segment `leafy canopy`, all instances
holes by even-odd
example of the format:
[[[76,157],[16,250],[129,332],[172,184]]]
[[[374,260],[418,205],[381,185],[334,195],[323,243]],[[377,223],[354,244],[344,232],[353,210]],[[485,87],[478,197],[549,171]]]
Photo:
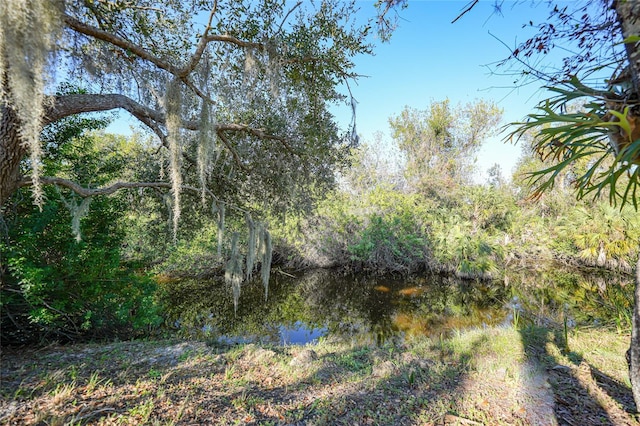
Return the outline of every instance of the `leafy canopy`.
[[[333,185],[333,167],[343,161],[355,139],[355,129],[340,129],[329,110],[331,104],[351,103],[347,92],[349,81],[355,79],[353,56],[372,53],[368,38],[371,25],[355,22],[356,3],[327,0],[316,3],[288,3],[284,1],[173,1],[148,0],[137,2],[94,0],[53,1],[45,4],[46,15],[59,24],[38,28],[30,0],[12,0],[1,7],[4,12],[15,6],[23,14],[5,14],[0,38],[1,74],[9,76],[9,82],[34,80],[28,68],[12,54],[21,43],[33,47],[26,55],[46,62],[39,91],[46,98],[35,97],[29,84],[2,84],[5,106],[18,112],[18,117],[35,117],[33,121],[47,125],[69,115],[120,108],[128,112],[157,137],[157,143],[169,152],[157,159],[168,163],[168,178],[154,177],[172,185],[175,224],[180,216],[181,192],[188,186],[199,186],[203,197],[254,209],[265,207],[282,209],[301,204],[316,192]],[[53,180],[41,175],[40,144],[22,127],[20,137],[30,140],[30,178],[20,184],[38,186]],[[54,94],[46,89],[61,78],[82,83],[83,93]],[[33,38],[46,32],[46,43]],[[31,97],[31,104],[17,101]],[[20,44],[9,44],[15,38]]]

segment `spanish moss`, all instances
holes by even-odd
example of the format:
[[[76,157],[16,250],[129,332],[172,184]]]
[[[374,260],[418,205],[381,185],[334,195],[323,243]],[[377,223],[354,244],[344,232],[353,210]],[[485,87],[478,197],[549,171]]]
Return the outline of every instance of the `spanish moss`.
[[[50,74],[45,70],[50,52],[54,51],[56,37],[61,28],[62,20],[60,16],[61,1],[21,0],[3,0],[0,4],[0,74],[2,81],[0,88],[0,101],[12,104],[20,121],[20,134],[23,144],[29,148],[34,201],[41,209],[44,201],[44,196],[40,182],[42,150],[40,144],[40,134],[44,112],[44,90],[47,83],[45,77]]]
[[[66,207],[69,211],[71,216],[71,224],[72,232],[76,241],[76,242],[80,242],[82,239],[80,224],[81,219],[85,217],[88,213],[90,204],[92,200],[92,197],[87,197],[82,199],[82,201],[78,204],[73,196],[70,201],[66,199],[59,193],[61,199]]]
[[[255,263],[256,258],[257,238],[256,227],[254,222],[251,217],[251,215],[247,212],[245,215],[246,222],[248,230],[247,251],[246,262],[246,270],[247,280],[251,279]]]
[[[198,172],[201,188],[201,196],[203,205],[205,204],[207,179],[207,170],[211,163],[213,143],[214,138],[213,133],[214,124],[211,118],[210,105],[205,101],[202,106],[200,113],[200,130],[198,134],[198,145],[197,154]]]
[[[267,229],[262,225],[260,229],[259,248],[259,255],[261,259],[261,275],[262,281],[265,291],[265,299],[268,298],[268,292],[272,258],[272,253],[273,249],[271,236]]]
[[[237,312],[238,303],[240,295],[242,281],[243,281],[242,257],[238,251],[238,244],[239,234],[235,231],[232,236],[231,249],[230,257],[226,265],[225,274],[225,282],[232,287],[234,307],[234,312]]]
[[[217,207],[218,219],[217,223],[218,233],[218,239],[217,254],[219,259],[223,258],[222,257],[222,248],[225,226],[225,204],[221,202]]]
[[[168,85],[165,101],[167,134],[170,156],[170,178],[172,186],[173,204],[173,231],[174,243],[177,238],[177,230],[181,212],[180,207],[180,192],[182,185],[182,177],[180,172],[181,162],[180,133],[180,126],[181,118],[180,113],[182,101],[182,94],[179,80],[173,78]]]

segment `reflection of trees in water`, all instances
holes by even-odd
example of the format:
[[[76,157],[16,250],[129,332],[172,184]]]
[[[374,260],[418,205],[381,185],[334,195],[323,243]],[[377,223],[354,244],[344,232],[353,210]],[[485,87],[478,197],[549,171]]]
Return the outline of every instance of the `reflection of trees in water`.
[[[512,285],[514,295],[520,298],[526,317],[539,324],[561,323],[566,316],[579,325],[616,324],[623,327],[630,326],[633,296],[633,282],[631,276],[611,274],[597,274],[592,271],[549,269],[542,271],[527,271],[509,272],[508,278]]]
[[[505,291],[504,287],[478,282],[467,282],[451,277],[433,276],[413,277],[407,279],[388,277],[342,276],[326,270],[318,270],[295,279],[283,279],[296,283],[292,286],[286,285],[303,302],[296,305],[302,310],[296,316],[324,326],[330,335],[337,337],[381,342],[408,334],[437,335],[452,328],[470,327],[485,323],[494,324],[502,320],[505,314],[501,310]]]
[[[440,276],[428,278],[426,282],[419,283],[419,285],[426,286],[427,290],[422,292],[416,297],[406,297],[401,299],[396,316],[396,324],[408,334],[436,336],[447,333],[455,329],[462,329],[485,324],[490,325],[496,324],[502,321],[504,317],[502,308],[505,290],[503,286],[485,282],[460,280],[454,277]]]
[[[632,287],[624,277],[601,276],[554,270],[539,272],[525,271],[509,274],[508,283],[463,281],[454,277],[438,276],[411,277],[407,279],[336,275],[333,271],[319,270],[293,278],[274,272],[268,301],[264,299],[264,293],[259,281],[243,284],[237,315],[234,315],[231,291],[222,281],[183,281],[166,284],[163,295],[168,325],[180,322],[180,332],[191,337],[235,336],[254,341],[279,342],[282,328],[326,329],[329,336],[378,342],[398,337],[414,335],[437,336],[450,331],[485,324],[490,325],[502,322],[507,313],[503,306],[514,296],[518,296],[520,306],[537,322],[561,322],[565,312],[579,323],[626,321],[630,317]]]
[[[384,341],[397,333],[392,321],[393,305],[392,293],[378,292],[373,288],[379,285],[377,278],[367,279],[356,276],[337,276],[329,271],[314,271],[304,277],[299,288],[305,300],[305,306],[312,312],[315,317],[322,319],[330,335],[337,337],[345,337],[366,336],[378,342]]]
[[[278,343],[280,338],[280,325],[288,325],[281,322],[282,316],[277,314],[277,308],[281,305],[286,306],[287,295],[292,294],[292,286],[283,285],[278,278],[274,277],[270,290],[269,298],[265,301],[263,285],[256,279],[243,285],[237,312],[234,314],[232,291],[222,280],[182,280],[165,284],[161,291],[160,300],[164,308],[167,327],[187,337],[198,338],[225,336],[242,336],[250,340],[258,340]],[[277,321],[271,320],[275,316]]]

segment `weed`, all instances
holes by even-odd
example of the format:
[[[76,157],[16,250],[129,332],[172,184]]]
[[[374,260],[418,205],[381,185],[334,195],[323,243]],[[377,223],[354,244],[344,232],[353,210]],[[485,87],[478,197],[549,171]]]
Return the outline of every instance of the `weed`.
[[[87,383],[85,387],[85,393],[90,394],[101,384],[107,386],[111,384],[111,379],[100,378],[98,371],[94,371],[90,376]]]
[[[67,402],[71,397],[76,390],[76,386],[75,382],[65,384],[59,384],[50,394],[52,402],[55,406],[61,405]]]
[[[181,363],[186,361],[187,360],[194,354],[192,350],[185,350],[185,351],[181,353],[178,357],[178,362]]]
[[[76,381],[78,377],[78,367],[74,364],[69,367],[69,375],[72,381]]]
[[[147,399],[147,400],[129,410],[129,415],[139,418],[140,423],[147,423],[154,408],[154,401],[151,399]]]
[[[235,365],[232,365],[225,368],[225,380],[228,381],[232,379],[236,370]]]
[[[158,379],[162,377],[162,372],[153,368],[151,368],[148,373],[148,376],[152,379]]]
[[[341,354],[336,361],[336,363],[344,367],[348,370],[352,372],[363,372],[371,369],[371,361],[369,357],[370,348],[361,348],[352,351]]]

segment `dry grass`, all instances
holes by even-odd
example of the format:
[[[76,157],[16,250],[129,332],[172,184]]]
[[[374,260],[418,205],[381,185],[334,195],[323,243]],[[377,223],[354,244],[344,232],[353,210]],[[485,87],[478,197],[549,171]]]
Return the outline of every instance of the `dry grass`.
[[[459,333],[452,338],[438,341],[420,339],[397,346],[374,347],[325,341],[310,347],[260,347],[253,345],[220,348],[200,342],[129,342],[106,345],[84,345],[48,348],[39,350],[7,350],[2,354],[1,377],[0,424],[158,424],[162,425],[185,424],[417,425],[458,424],[516,425],[565,424],[635,424],[628,410],[633,409],[626,377],[624,351],[628,337],[594,329],[569,335],[569,345],[558,344],[555,333],[544,329],[490,328]],[[569,410],[567,403],[577,405],[581,410]]]

